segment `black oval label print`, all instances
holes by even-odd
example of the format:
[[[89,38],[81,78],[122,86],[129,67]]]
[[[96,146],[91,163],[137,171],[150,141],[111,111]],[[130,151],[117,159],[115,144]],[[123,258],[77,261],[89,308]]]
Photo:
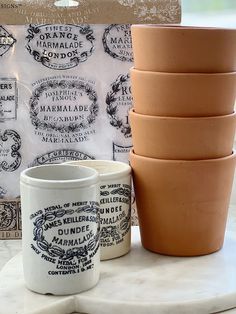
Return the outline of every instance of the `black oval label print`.
[[[83,272],[92,268],[93,268],[94,256],[98,252],[99,246],[100,227],[99,216],[99,204],[92,201],[89,202],[85,201],[81,202],[79,201],[65,204],[51,205],[47,208],[41,209],[31,215],[30,218],[33,222],[33,242],[31,243],[31,247],[42,259],[55,265],[54,269],[49,270],[48,275],[66,275]],[[65,272],[57,272],[62,270]]]
[[[0,56],[2,56],[13,46],[16,41],[16,40],[4,27],[0,25]]]
[[[112,57],[121,61],[124,61],[133,62],[133,56],[132,47],[131,34],[130,25],[125,25],[111,24],[110,26],[105,29],[103,37],[103,44],[105,52],[109,54]]]
[[[10,129],[6,129],[3,133],[0,132],[0,173],[2,172],[1,171],[12,172],[16,170],[20,167],[22,159],[20,151],[19,151],[21,147],[21,138],[19,134],[14,130]]]
[[[94,158],[82,152],[76,150],[68,149],[60,149],[52,151],[51,151],[41,155],[34,159],[33,163],[29,166],[35,166],[47,164],[61,163],[66,161],[83,160],[93,160]],[[0,188],[0,198],[1,196],[1,186]]]
[[[36,129],[51,131],[53,130],[61,133],[73,133],[87,128],[94,123],[98,112],[97,93],[93,90],[93,86],[85,81],[77,80],[52,79],[41,83],[33,92],[30,102],[30,116],[32,124]]]
[[[131,215],[130,204],[131,190],[130,185],[126,184],[118,183],[113,184],[103,185],[100,186],[100,212],[101,232],[101,236],[100,241],[101,247],[108,247],[112,245],[118,244],[124,241],[124,237],[130,230]]]
[[[117,129],[119,129],[126,139],[131,137],[131,128],[129,122],[129,111],[132,106],[132,97],[131,90],[130,75],[128,74],[126,75],[119,75],[115,82],[111,83],[111,89],[108,93],[106,97],[106,105],[107,103],[106,111],[108,115],[110,120],[110,124]]]
[[[92,55],[94,48],[94,40],[93,31],[89,25],[61,25],[59,24],[53,25],[47,24],[49,25],[30,25],[28,29],[28,35],[26,38],[28,41],[26,47],[29,52],[34,58],[36,61],[40,62],[46,67],[57,70],[64,70],[72,68],[85,61]]]

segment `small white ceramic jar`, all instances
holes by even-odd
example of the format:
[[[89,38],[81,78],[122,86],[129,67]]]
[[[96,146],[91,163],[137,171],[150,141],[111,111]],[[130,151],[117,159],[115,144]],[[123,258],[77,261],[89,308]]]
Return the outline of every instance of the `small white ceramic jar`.
[[[101,160],[81,160],[68,162],[66,164],[91,167],[97,170],[100,176],[100,211],[101,233],[100,240],[101,260],[105,260],[119,257],[129,252],[130,248],[131,236],[131,167],[125,163],[115,161]]]
[[[25,281],[27,288],[36,292],[44,294],[64,295],[77,293],[92,288],[99,281],[99,266],[100,260],[99,237],[100,230],[99,215],[99,176],[96,170],[90,168],[65,165],[46,165],[27,169],[21,173],[22,235],[23,263]]]

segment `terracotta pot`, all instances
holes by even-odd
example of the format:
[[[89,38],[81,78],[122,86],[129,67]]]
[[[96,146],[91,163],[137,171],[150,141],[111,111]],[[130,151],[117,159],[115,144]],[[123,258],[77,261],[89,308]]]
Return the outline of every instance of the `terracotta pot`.
[[[233,113],[236,90],[236,72],[222,73],[171,73],[157,72],[141,71],[131,68],[131,77],[133,101],[135,112],[148,115],[154,115],[178,117],[197,117],[223,115]]]
[[[131,28],[135,68],[142,70],[169,72],[230,72],[236,70],[236,29],[228,29],[195,27],[152,25],[133,25]]]
[[[223,244],[227,215],[234,173],[236,157],[235,153],[223,158],[217,159],[193,161],[169,160],[164,160],[148,158],[139,156],[131,152],[130,157],[131,165],[133,169],[133,176],[137,205],[142,243],[145,248],[154,252],[168,255],[185,256],[194,256],[208,254],[219,250]]]
[[[136,154],[148,157],[164,159],[178,159],[191,160],[217,158],[229,155],[232,151],[234,139],[236,122],[236,113],[228,115],[220,116],[197,118],[185,118],[171,117],[151,116],[138,114],[132,109],[130,112],[130,121],[132,132],[133,147]]]

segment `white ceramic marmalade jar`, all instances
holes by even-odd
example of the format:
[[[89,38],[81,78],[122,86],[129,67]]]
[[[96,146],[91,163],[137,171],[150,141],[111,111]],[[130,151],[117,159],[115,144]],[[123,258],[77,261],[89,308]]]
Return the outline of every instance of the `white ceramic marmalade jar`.
[[[21,173],[21,193],[22,215],[22,239],[23,259],[24,277],[27,288],[36,292],[44,294],[64,295],[77,293],[92,288],[99,281],[99,268],[100,260],[99,237],[100,230],[99,215],[99,174],[93,169],[85,167],[77,167],[66,165],[46,165],[37,167],[29,168]]]
[[[68,162],[65,164],[90,167],[97,170],[100,176],[100,211],[101,233],[100,240],[101,260],[105,260],[119,257],[129,252],[131,243],[131,167],[125,163],[115,161],[101,160],[81,160],[75,161]]]

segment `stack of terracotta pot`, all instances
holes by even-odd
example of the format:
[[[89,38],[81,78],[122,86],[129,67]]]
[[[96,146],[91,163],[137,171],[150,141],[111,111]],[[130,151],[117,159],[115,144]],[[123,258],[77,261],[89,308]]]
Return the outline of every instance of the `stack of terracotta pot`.
[[[236,91],[236,45],[236,30],[232,29],[200,28],[175,26],[136,25],[132,27],[132,35],[134,55],[134,67],[131,72],[134,109],[129,112],[133,139],[133,150],[130,156],[131,165],[133,169],[134,182],[142,243],[145,248],[163,254],[181,256],[191,256],[207,254],[219,250],[223,245],[227,215],[235,167],[236,155],[232,150],[235,132],[236,116],[234,112],[234,103]]]

